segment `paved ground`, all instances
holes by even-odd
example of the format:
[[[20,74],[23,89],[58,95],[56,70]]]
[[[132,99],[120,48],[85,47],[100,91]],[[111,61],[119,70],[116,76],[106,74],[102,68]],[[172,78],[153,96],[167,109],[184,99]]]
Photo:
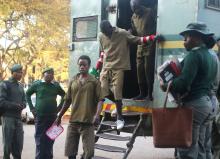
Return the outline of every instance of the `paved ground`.
[[[145,137],[147,138],[142,137],[138,137],[135,142],[134,147],[128,157],[128,159],[174,159],[173,155],[174,151],[173,149],[162,149],[154,148],[153,146],[152,137]],[[34,135],[34,125],[24,125],[24,146],[23,150],[22,159],[34,159],[35,150]],[[64,147],[66,132],[67,124],[63,124],[65,130],[58,138],[55,143],[54,148],[54,159],[65,159],[64,154]],[[120,159],[122,158],[122,154],[116,153],[110,153],[97,150],[95,151],[96,155],[110,158],[115,159]],[[109,141],[103,140],[99,140],[99,143],[115,145],[116,146],[125,146],[125,142]],[[0,159],[2,159],[2,144],[0,144]],[[82,152],[82,145],[80,144],[79,150],[79,154],[83,153]],[[0,129],[0,143],[2,143],[2,132]],[[125,135],[130,135],[128,134],[122,134]],[[0,128],[1,130],[1,125]]]

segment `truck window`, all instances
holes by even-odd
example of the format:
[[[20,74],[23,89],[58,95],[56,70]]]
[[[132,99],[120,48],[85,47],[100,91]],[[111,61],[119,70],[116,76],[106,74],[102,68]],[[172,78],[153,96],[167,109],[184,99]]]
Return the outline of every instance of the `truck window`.
[[[74,18],[73,21],[73,42],[82,41],[89,41],[96,40],[97,38],[98,22],[98,16],[90,16],[88,17],[84,17]]]
[[[206,7],[212,9],[219,10],[220,12],[220,0],[206,0]]]

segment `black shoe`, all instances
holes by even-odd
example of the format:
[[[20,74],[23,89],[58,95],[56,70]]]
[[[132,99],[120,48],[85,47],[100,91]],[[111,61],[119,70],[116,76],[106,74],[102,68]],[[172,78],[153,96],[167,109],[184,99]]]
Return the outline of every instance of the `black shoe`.
[[[69,156],[68,159],[76,159],[76,156]]]
[[[143,94],[139,94],[138,96],[131,98],[134,100],[146,100],[146,96],[142,95]]]
[[[146,100],[151,101],[153,101],[153,96],[148,96],[147,95]]]

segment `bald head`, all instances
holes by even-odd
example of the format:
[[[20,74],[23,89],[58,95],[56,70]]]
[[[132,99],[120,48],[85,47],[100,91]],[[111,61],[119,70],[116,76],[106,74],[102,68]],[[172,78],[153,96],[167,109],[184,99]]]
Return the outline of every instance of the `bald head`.
[[[108,20],[103,20],[100,24],[100,29],[102,33],[109,37],[111,37],[113,31],[113,27],[112,26]]]

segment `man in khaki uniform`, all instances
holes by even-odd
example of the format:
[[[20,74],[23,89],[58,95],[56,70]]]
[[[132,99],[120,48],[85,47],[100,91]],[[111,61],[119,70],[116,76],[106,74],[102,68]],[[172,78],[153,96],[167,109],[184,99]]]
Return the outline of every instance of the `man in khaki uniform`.
[[[146,98],[147,95],[149,97],[146,99],[153,100],[152,91],[153,93],[154,72],[154,66],[155,46],[155,42],[153,41],[146,44],[144,44],[138,45],[136,61],[137,63],[137,74],[140,93],[140,94],[132,99],[137,100],[142,100]],[[131,20],[132,24],[132,32],[134,35],[141,36],[148,36],[152,34],[155,34],[156,30],[156,15],[154,9],[149,8],[145,8],[142,4],[142,0],[131,0],[131,3],[130,3],[132,11],[134,12]]]
[[[108,98],[115,102],[117,111],[117,129],[121,129],[124,125],[124,121],[122,115],[122,95],[124,75],[124,71],[126,70],[130,70],[131,68],[130,64],[129,43],[141,43],[141,38],[132,35],[128,32],[126,30],[115,27],[112,27],[112,26],[109,21],[105,20],[103,21],[102,21],[100,25],[101,33],[99,38],[100,42],[100,49],[104,52],[103,63],[103,67],[100,76],[101,85],[103,93],[103,96]]]
[[[88,73],[91,62],[90,58],[85,55],[81,55],[78,60],[79,69],[79,73],[73,77],[69,84],[67,93],[65,98],[65,102],[60,113],[55,122],[59,126],[62,117],[71,104],[72,106],[71,115],[68,128],[67,133],[65,148],[65,155],[70,159],[75,159],[78,152],[78,148],[80,136],[82,137],[83,147],[84,152],[81,159],[91,159],[94,155],[94,145],[95,141],[94,130],[94,115],[95,117],[98,102],[103,98],[101,95],[101,89],[100,82],[94,77]]]

